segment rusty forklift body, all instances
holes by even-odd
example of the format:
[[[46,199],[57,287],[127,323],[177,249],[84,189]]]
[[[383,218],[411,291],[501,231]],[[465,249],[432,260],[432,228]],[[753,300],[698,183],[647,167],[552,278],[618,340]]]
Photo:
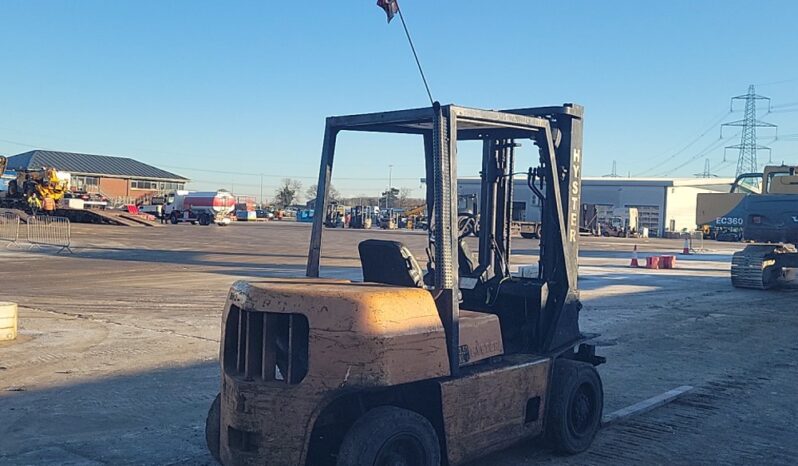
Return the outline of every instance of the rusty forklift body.
[[[594,366],[602,362],[579,329],[578,316],[581,308],[576,287],[581,178],[582,108],[575,105],[495,111],[481,110],[435,103],[434,107],[327,118],[315,211],[326,212],[337,135],[343,130],[411,134],[423,138],[427,185],[426,200],[430,220],[427,274],[403,243],[370,239],[359,244],[364,282],[319,278],[324,216],[315,217],[307,262],[307,278],[240,281],[231,288],[223,316],[220,358],[222,373],[221,391],[209,413],[206,431],[209,449],[222,464],[458,464],[545,432],[558,450],[571,453],[586,450],[599,427],[603,402],[601,383]],[[515,149],[524,139],[538,146],[539,158],[525,176],[544,207],[538,278],[521,278],[510,275],[510,231]],[[472,255],[458,227],[456,141],[479,140],[483,143],[478,255]]]

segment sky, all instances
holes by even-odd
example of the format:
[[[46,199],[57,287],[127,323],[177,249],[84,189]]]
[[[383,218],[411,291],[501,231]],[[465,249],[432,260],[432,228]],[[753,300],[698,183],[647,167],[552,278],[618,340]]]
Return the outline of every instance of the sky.
[[[271,197],[282,178],[298,179],[306,188],[317,180],[325,116],[421,107],[429,104],[399,18],[389,24],[374,0],[280,2],[270,1],[132,0],[2,0],[0,12],[0,154],[12,155],[36,148],[131,157],[192,179],[191,189],[223,188],[250,195]],[[798,164],[798,38],[795,28],[797,1],[536,1],[400,0],[400,4],[436,101],[494,109],[579,103],[585,107],[583,160],[585,176],[610,175],[614,161],[618,176],[692,176],[703,171],[706,158],[717,176],[733,176],[737,152],[730,150],[724,163],[724,146],[739,143],[738,127],[719,128],[720,123],[742,119],[743,101],[730,112],[730,97],[746,93],[749,84],[755,84],[757,93],[772,98],[773,112],[766,114],[767,101],[758,101],[758,117],[778,125],[778,130],[759,128],[759,143],[772,146],[772,161]],[[340,137],[332,183],[346,196],[376,195],[391,183],[421,196],[420,178],[424,176],[422,145],[419,137],[343,133]],[[479,149],[474,142],[462,146],[457,170],[465,177],[479,174]],[[523,147],[516,166],[537,164],[531,147]],[[762,151],[759,162],[767,162],[768,154]]]

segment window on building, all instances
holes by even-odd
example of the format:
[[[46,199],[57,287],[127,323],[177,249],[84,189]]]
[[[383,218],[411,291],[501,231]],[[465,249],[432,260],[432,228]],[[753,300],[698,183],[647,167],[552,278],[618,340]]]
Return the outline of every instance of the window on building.
[[[71,176],[70,180],[70,184],[73,189],[81,191],[91,192],[95,192],[99,191],[99,177],[87,176]]]
[[[184,189],[185,184],[184,183],[172,182],[160,182],[158,187],[159,191],[171,191],[180,190]]]
[[[135,189],[155,191],[163,192],[170,191],[180,190],[184,189],[185,183],[175,182],[164,182],[145,180],[135,180],[131,180],[131,189]]]
[[[154,181],[144,180],[131,180],[131,189],[152,190],[157,190],[158,183]]]

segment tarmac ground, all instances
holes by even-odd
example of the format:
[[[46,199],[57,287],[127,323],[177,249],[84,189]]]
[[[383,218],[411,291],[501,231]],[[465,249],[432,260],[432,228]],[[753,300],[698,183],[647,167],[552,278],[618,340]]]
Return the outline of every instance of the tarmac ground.
[[[310,229],[308,224],[273,222],[216,226],[169,225],[150,228],[72,225],[73,254],[0,243],[0,300],[20,303],[20,335],[16,341],[0,343],[0,464],[214,464],[204,444],[204,422],[207,410],[220,385],[218,360],[221,310],[229,287],[236,279],[304,275]],[[483,458],[478,464],[494,465],[569,464],[795,464],[798,450],[798,287],[767,291],[733,289],[728,278],[731,254],[743,244],[705,242],[695,254],[684,257],[680,240],[583,238],[580,252],[581,330],[600,333],[598,352],[609,360],[599,367],[605,390],[605,414],[685,384],[696,388],[666,406],[602,429],[589,452],[570,457],[556,456],[532,441]],[[325,230],[322,276],[360,279],[357,242],[375,236],[402,240],[423,260],[426,236],[418,232],[334,230]],[[631,249],[638,244],[641,258],[653,254],[677,254],[676,270],[630,269]],[[512,261],[515,265],[536,263],[537,240],[514,238]]]

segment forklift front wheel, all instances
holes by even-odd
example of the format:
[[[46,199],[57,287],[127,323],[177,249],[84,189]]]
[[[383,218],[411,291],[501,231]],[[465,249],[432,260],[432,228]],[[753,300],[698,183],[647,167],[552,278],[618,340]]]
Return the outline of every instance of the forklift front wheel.
[[[338,454],[337,466],[349,466],[395,464],[426,466],[438,466],[441,462],[440,444],[434,428],[425,417],[412,411],[391,406],[383,406],[370,410],[358,419],[346,434]]]
[[[215,459],[215,460],[221,464],[220,449],[220,434],[221,428],[220,405],[220,394],[217,394],[209,410],[206,420],[205,432],[206,436],[206,443],[210,453]]]
[[[600,427],[603,409],[603,387],[598,373],[593,365],[584,362],[565,359],[557,359],[555,365],[547,417],[546,434],[553,448],[558,452],[568,454],[576,454],[588,449]]]

